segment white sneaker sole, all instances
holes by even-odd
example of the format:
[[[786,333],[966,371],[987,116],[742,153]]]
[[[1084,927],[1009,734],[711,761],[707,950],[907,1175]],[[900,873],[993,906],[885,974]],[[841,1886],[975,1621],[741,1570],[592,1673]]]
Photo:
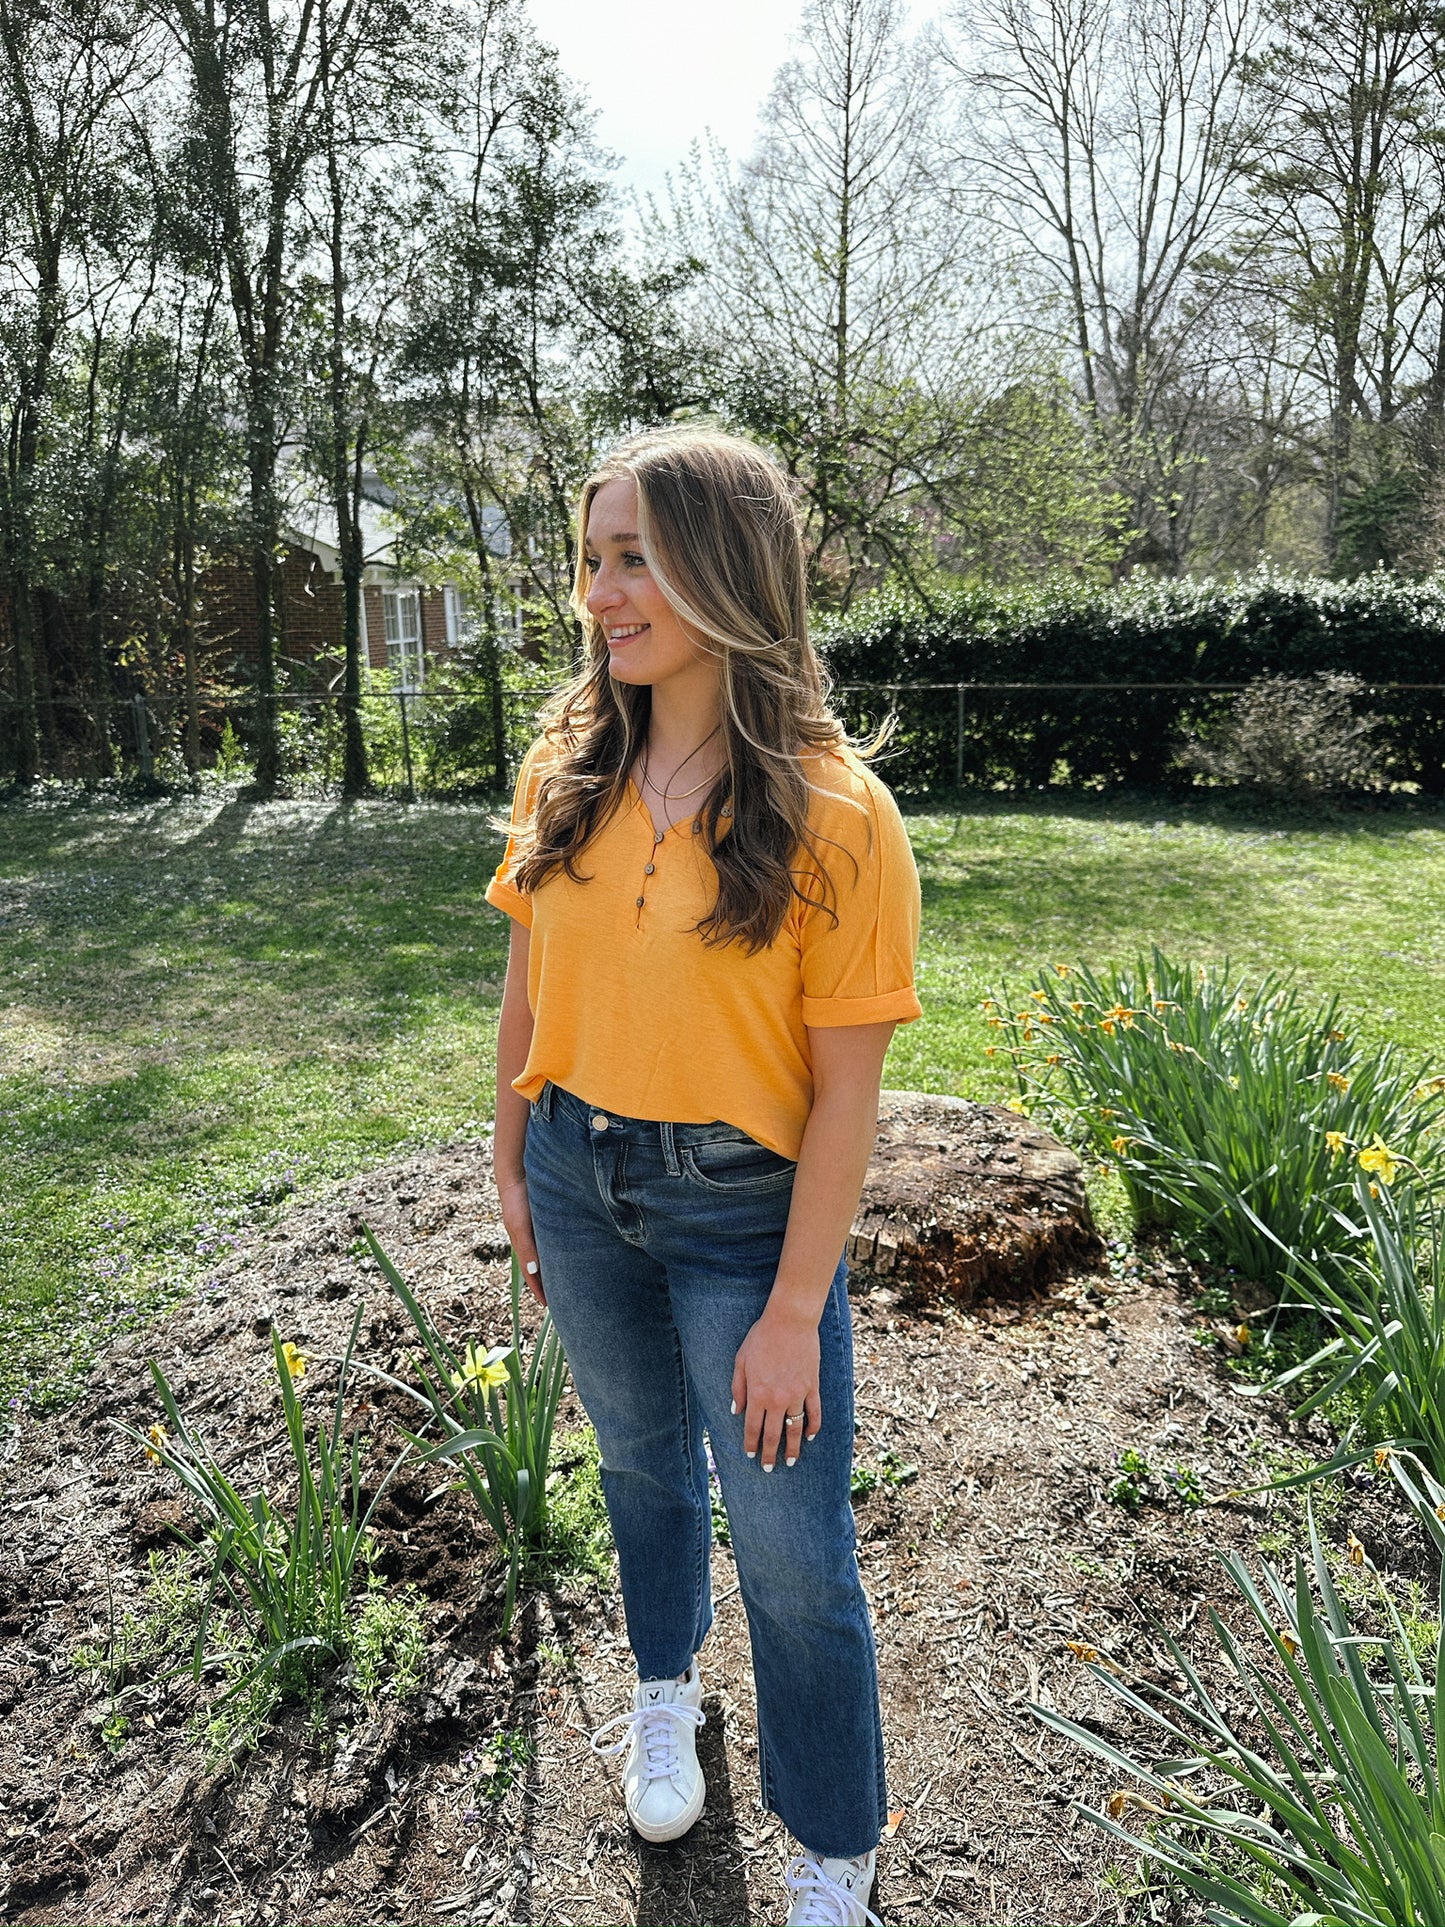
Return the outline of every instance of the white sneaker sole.
[[[692,1798],[674,1821],[664,1827],[641,1822],[629,1810],[628,1819],[635,1832],[649,1844],[665,1844],[680,1838],[692,1828],[702,1812],[706,1795],[705,1777],[699,1767],[696,1787]]]

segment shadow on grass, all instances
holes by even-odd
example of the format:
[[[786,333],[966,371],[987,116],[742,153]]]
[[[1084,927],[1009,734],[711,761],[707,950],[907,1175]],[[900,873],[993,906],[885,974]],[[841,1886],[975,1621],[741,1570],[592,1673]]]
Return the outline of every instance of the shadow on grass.
[[[413,1018],[404,1005],[438,997],[475,1005],[498,1001],[507,940],[505,920],[484,904],[483,891],[502,847],[482,812],[339,802],[278,804],[178,800],[126,807],[12,805],[0,812],[7,925],[0,925],[0,957],[10,954],[12,996],[81,1043],[109,1043],[116,1030],[154,1016],[207,1037],[213,1046],[286,1052],[291,1019],[305,1033],[329,1002],[354,1010],[353,1028],[390,1033]]]

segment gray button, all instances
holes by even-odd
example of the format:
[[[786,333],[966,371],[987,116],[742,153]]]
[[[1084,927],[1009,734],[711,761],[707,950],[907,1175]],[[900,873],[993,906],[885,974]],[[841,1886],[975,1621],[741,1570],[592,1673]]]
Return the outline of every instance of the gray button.
[[[606,1114],[597,1112],[591,1115],[590,1121],[593,1128],[599,1132],[607,1130],[610,1126],[610,1121]]]
[[[644,906],[644,897],[640,894],[636,899],[636,906],[640,908]]]
[[[664,838],[665,832],[659,830],[654,832],[654,843],[660,845]]]
[[[655,871],[655,865],[650,863],[645,866],[645,875],[653,875]]]

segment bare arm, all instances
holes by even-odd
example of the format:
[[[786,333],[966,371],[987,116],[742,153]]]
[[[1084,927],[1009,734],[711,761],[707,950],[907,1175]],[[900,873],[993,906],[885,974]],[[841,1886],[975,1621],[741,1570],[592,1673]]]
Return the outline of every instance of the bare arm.
[[[787,1412],[806,1411],[805,1435],[815,1437],[821,1426],[818,1326],[856,1208],[876,1135],[878,1099],[884,1059],[895,1025],[891,1023],[809,1030],[815,1093],[799,1156],[787,1229],[776,1277],[766,1308],[738,1352],[733,1379],[733,1404],[746,1411],[745,1450],[760,1451],[763,1469],[773,1469]],[[789,1459],[796,1456],[796,1438],[787,1438]]]
[[[529,928],[512,919],[508,963],[497,1036],[497,1083],[494,1141],[494,1169],[504,1224],[530,1290],[541,1305],[546,1302],[538,1263],[522,1158],[530,1103],[512,1088],[513,1080],[522,1074],[531,1042],[534,1022],[527,989],[530,936]]]

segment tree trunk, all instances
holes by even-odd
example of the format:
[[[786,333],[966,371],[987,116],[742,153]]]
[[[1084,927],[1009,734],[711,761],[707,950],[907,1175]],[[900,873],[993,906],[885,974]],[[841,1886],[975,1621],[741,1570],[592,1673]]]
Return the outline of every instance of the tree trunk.
[[[902,1092],[883,1092],[876,1142],[846,1250],[852,1264],[920,1296],[968,1302],[984,1292],[1025,1293],[1066,1269],[1098,1262],[1103,1248],[1092,1220],[1079,1159],[1040,1127],[1006,1109],[948,1097]]]
[[[254,711],[255,717],[253,787],[259,798],[275,795],[280,775],[276,704],[275,650],[276,642],[275,599],[275,552],[279,539],[274,491],[272,450],[275,437],[253,427],[249,440],[251,527],[251,560],[257,631],[257,668]]]

